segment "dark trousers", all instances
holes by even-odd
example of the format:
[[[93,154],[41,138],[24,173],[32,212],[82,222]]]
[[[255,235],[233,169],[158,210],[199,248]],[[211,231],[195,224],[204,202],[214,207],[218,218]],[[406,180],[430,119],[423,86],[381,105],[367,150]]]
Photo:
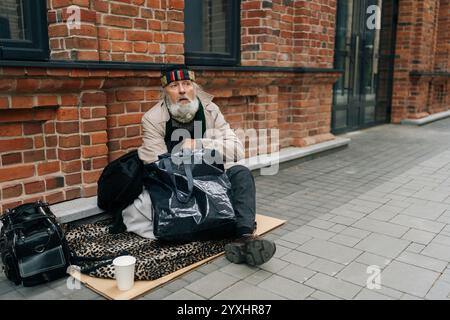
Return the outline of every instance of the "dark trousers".
[[[256,227],[255,217],[256,211],[256,190],[254,178],[251,172],[246,166],[236,165],[225,171],[231,183],[231,201],[237,218],[236,231],[236,236],[240,236],[244,234],[252,234]]]

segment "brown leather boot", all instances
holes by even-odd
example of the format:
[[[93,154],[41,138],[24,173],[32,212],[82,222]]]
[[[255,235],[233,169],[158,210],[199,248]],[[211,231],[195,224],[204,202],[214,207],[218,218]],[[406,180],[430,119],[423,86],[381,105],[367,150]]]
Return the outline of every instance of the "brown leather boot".
[[[271,259],[276,251],[276,247],[275,243],[269,240],[263,239],[256,235],[248,234],[249,235],[244,235],[230,243],[225,246],[225,255],[228,260],[234,263],[245,263],[252,266],[256,266],[265,263]]]

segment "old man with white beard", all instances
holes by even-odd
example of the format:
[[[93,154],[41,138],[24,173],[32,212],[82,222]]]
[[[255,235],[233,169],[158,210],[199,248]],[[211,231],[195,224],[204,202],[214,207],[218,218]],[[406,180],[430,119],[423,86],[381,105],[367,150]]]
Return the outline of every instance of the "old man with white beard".
[[[147,164],[158,160],[158,155],[175,152],[181,148],[198,149],[214,149],[221,157],[228,177],[231,183],[231,200],[236,216],[235,236],[236,240],[226,245],[225,252],[227,259],[235,263],[246,263],[252,265],[259,265],[268,261],[274,254],[276,249],[275,244],[271,241],[257,237],[254,233],[256,227],[255,216],[256,206],[254,178],[248,168],[234,163],[244,158],[244,148],[241,142],[224,118],[218,106],[212,102],[213,96],[203,91],[195,82],[195,73],[183,66],[169,68],[162,72],[161,80],[163,89],[162,99],[145,114],[142,119],[143,133],[143,145],[138,149],[139,158]],[[144,191],[138,199],[133,204],[123,211],[123,219],[128,231],[136,233],[144,237],[152,238],[151,225],[151,202],[148,192]],[[178,136],[178,139],[173,139],[173,134],[178,128],[189,135]]]

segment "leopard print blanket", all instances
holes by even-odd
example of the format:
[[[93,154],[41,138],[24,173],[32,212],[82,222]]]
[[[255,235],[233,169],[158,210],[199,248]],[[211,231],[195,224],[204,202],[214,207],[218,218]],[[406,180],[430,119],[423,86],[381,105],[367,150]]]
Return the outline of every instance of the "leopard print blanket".
[[[66,226],[65,236],[72,253],[75,257],[74,263],[81,268],[81,272],[96,277],[114,279],[114,268],[112,264],[112,258],[125,254],[133,255],[136,259],[135,280],[154,280],[164,276],[223,251],[225,246],[230,240],[199,241],[181,244],[171,244],[149,239],[143,238],[133,233],[126,232],[118,234],[109,234],[109,227],[107,222],[99,222],[74,227]]]

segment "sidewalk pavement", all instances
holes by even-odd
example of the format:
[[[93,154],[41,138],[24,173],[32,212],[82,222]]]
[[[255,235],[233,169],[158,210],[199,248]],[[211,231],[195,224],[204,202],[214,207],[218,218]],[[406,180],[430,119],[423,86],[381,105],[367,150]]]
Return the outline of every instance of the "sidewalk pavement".
[[[277,243],[277,252],[273,259],[259,267],[231,264],[223,256],[149,293],[140,299],[369,299],[450,299],[450,118],[421,127],[386,125],[345,135],[353,140],[347,149],[283,169],[275,176],[257,176],[257,213],[288,220],[285,225],[266,235]],[[0,299],[104,299],[88,289],[68,290],[65,279],[32,288],[15,287],[0,274]]]

